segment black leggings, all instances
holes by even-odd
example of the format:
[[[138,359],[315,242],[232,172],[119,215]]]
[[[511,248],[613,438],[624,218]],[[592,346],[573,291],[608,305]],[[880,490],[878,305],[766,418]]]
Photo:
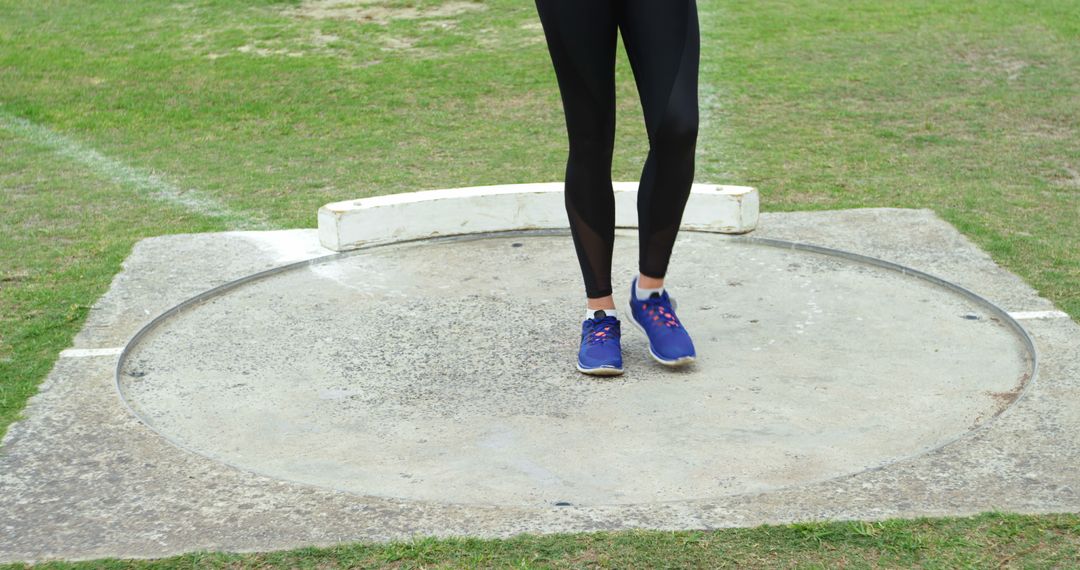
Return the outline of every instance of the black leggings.
[[[620,29],[641,100],[650,148],[640,179],[637,202],[639,233],[639,271],[646,276],[664,278],[694,176],[698,120],[698,72],[700,41],[695,0],[535,0],[561,93],[570,148],[565,175],[565,206],[588,298],[612,295],[611,264],[614,241],[615,209],[611,175],[615,128],[615,80],[616,30]]]

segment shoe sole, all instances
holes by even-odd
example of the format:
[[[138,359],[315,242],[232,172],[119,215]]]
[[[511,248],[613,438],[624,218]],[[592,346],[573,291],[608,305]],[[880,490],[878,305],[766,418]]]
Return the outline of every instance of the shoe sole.
[[[578,371],[587,374],[599,376],[611,376],[620,375],[624,372],[622,368],[607,367],[589,368],[583,368],[579,362],[576,366]]]
[[[669,367],[680,367],[693,362],[696,360],[696,356],[686,356],[671,360],[663,359],[654,352],[651,345],[651,341],[649,341],[648,352],[657,362]],[[633,315],[632,308],[628,303],[628,307],[630,320],[646,337],[647,342],[648,336],[646,331],[643,326],[639,323]]]

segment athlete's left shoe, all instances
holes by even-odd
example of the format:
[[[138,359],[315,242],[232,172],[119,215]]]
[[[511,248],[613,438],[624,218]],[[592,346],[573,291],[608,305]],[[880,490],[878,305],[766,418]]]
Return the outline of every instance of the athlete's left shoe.
[[[637,276],[632,279],[630,290],[630,307],[631,319],[637,327],[645,333],[649,341],[649,352],[654,359],[667,366],[681,366],[696,360],[696,352],[690,336],[674,312],[674,301],[665,289],[662,293],[654,293],[644,300],[638,300],[636,294]]]

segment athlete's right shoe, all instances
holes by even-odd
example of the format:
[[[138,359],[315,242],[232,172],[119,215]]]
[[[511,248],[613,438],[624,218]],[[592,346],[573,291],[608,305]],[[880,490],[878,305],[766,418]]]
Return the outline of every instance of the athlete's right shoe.
[[[633,323],[646,334],[649,341],[649,352],[656,361],[668,366],[681,366],[693,362],[696,358],[695,347],[688,333],[674,312],[674,301],[665,289],[662,294],[654,292],[646,300],[638,300],[637,295],[637,276],[631,281],[630,296],[630,312]]]
[[[619,319],[605,314],[598,310],[594,318],[584,320],[582,324],[582,333],[577,364],[577,369],[581,372],[594,375],[619,375],[623,373],[620,339],[621,335]]]

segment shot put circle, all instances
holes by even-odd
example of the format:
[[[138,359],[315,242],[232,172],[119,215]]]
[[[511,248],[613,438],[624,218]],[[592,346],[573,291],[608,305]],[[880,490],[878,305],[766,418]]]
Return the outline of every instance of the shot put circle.
[[[574,368],[585,304],[577,261],[568,232],[522,231],[422,240],[361,249],[266,271],[206,292],[158,317],[132,339],[117,364],[117,388],[132,413],[176,446],[229,465],[274,478],[365,495],[417,501],[503,506],[644,504],[767,491],[844,476],[919,455],[972,433],[1008,408],[1024,392],[1035,372],[1036,356],[1029,338],[1007,313],[960,287],[907,268],[847,253],[786,242],[690,231],[681,232],[666,281],[682,321],[695,340],[699,360],[685,369],[669,369],[650,359],[645,337],[630,322],[628,285],[636,270],[637,232],[618,230],[613,277],[622,329],[625,374],[614,378],[585,376]]]

